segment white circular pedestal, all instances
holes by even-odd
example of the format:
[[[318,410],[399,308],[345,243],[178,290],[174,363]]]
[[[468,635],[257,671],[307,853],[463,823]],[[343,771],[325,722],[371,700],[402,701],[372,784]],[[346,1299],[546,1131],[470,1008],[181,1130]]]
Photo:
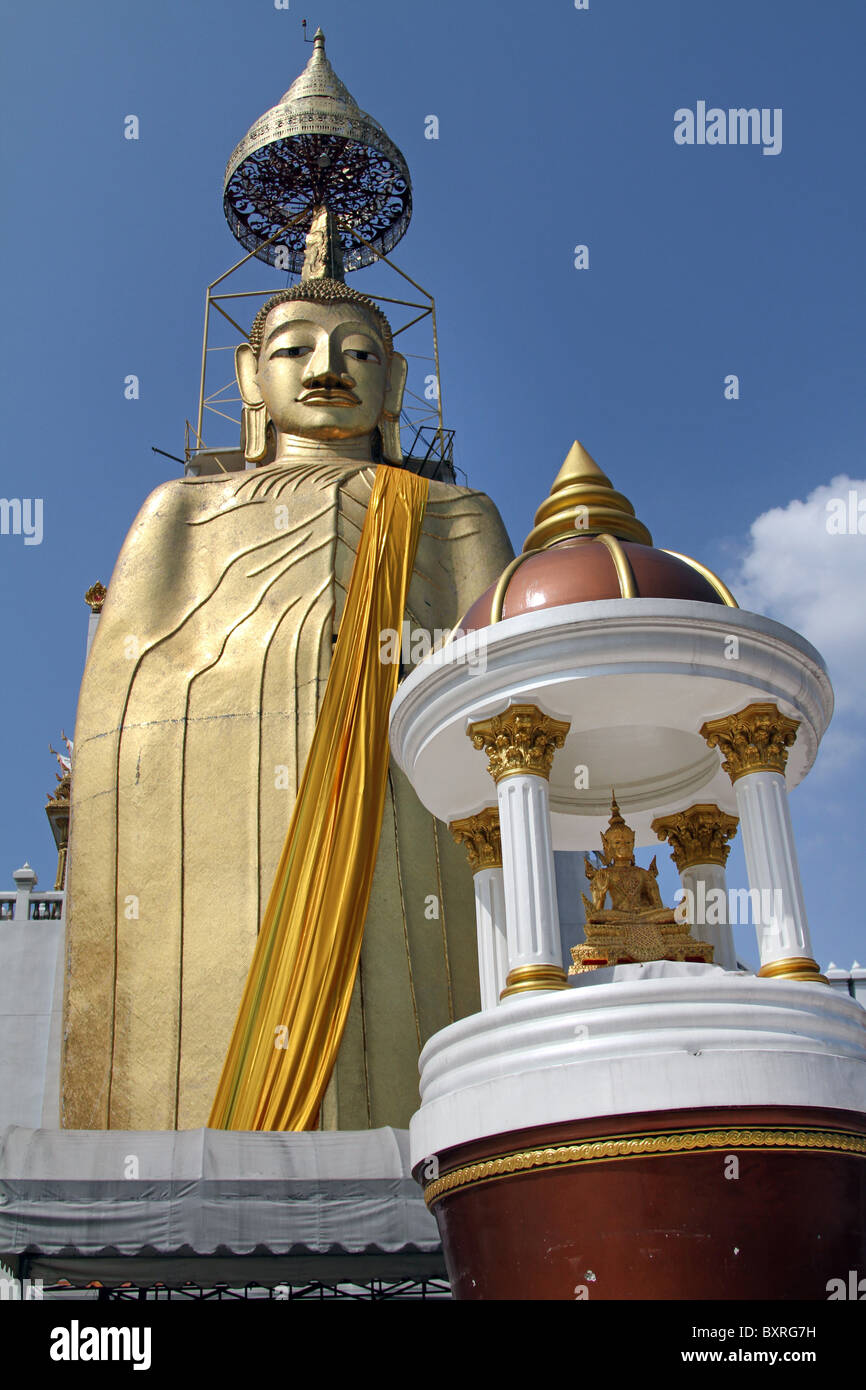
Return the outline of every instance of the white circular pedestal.
[[[431,1155],[493,1135],[587,1118],[679,1109],[767,1106],[812,1107],[866,1112],[866,1010],[824,984],[756,978],[698,964],[659,962],[595,971],[595,979],[563,991],[513,998],[505,1007],[469,1016],[432,1036],[420,1056],[422,1106],[410,1123],[412,1167]]]

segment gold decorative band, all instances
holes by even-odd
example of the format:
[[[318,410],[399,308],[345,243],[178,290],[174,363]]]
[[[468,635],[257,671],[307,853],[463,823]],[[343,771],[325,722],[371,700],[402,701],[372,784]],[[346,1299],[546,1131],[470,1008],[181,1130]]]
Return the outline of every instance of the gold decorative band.
[[[423,1191],[428,1209],[442,1197],[451,1192],[527,1171],[616,1160],[718,1150],[755,1149],[823,1150],[866,1157],[866,1135],[834,1130],[773,1128],[723,1128],[605,1138],[517,1152],[454,1169],[427,1184]]]
[[[738,605],[731,592],[718,577],[715,573],[698,561],[682,553],[667,549],[663,552],[684,562],[702,576],[712,587],[726,605],[738,609]]]
[[[633,598],[639,596],[634,574],[625,551],[616,537],[604,531],[590,534],[575,530],[562,535],[557,534],[543,546],[524,550],[511,561],[498,580],[492,596],[490,620],[491,625],[499,623],[502,619],[507,590],[516,571],[531,556],[542,553],[563,539],[598,542],[604,545],[610,555],[615,568],[621,598]],[[690,563],[703,571],[703,567],[694,562]],[[642,523],[634,523],[640,527]]]
[[[620,590],[620,596],[624,599],[630,599],[638,596],[638,592],[634,574],[625,552],[619,540],[606,532],[597,535],[594,539],[604,545],[612,559],[615,569]]]
[[[491,601],[490,625],[498,624],[502,620],[504,604],[507,591],[510,582],[517,569],[532,555],[540,553],[536,548],[519,553],[508,565],[497,582]]]
[[[820,966],[812,958],[800,957],[778,959],[761,966],[758,972],[758,977],[769,978],[782,978],[829,983],[826,977],[820,973]]]
[[[508,974],[505,988],[500,995],[500,999],[521,992],[536,990],[553,990],[564,989],[568,987],[567,977],[563,968],[552,964],[529,964],[513,968]]]

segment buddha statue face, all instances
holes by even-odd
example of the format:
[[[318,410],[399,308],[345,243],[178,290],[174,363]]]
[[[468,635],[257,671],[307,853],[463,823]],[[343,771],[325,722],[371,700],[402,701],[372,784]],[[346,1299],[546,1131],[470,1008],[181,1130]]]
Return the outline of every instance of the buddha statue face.
[[[633,830],[624,825],[615,825],[602,835],[603,843],[608,862],[618,866],[629,865],[633,862],[635,834]]]
[[[247,343],[237,349],[236,368],[241,397],[248,408],[264,408],[277,433],[277,459],[291,451],[291,441],[308,440],[323,442],[356,441],[365,446],[367,458],[372,434],[384,416],[398,417],[408,368],[404,358],[390,350],[374,315],[362,305],[350,301],[316,302],[297,300],[278,304],[266,315],[258,353]]]

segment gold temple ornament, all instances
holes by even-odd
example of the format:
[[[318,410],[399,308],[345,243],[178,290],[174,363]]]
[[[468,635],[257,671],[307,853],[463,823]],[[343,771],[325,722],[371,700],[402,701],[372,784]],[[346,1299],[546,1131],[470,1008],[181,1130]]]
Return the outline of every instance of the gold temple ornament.
[[[705,722],[700,731],[709,746],[718,748],[722,755],[722,766],[733,782],[753,772],[770,771],[785,773],[789,749],[796,740],[799,721],[782,714],[773,702],[754,702],[738,713]]]
[[[488,757],[488,770],[496,783],[507,777],[515,775],[537,775],[549,781],[554,753],[563,747],[570,726],[568,722],[555,719],[530,704],[514,704],[503,713],[470,724],[466,733],[475,748],[484,751]]]
[[[61,754],[49,744],[49,750],[56,758],[60,771],[56,774],[57,784],[52,792],[48,793],[45,809],[58,852],[58,862],[54,886],[55,892],[65,889],[70,825],[70,809],[73,743],[61,729],[61,736],[66,747],[66,754]]]
[[[679,812],[652,820],[651,828],[660,840],[666,840],[671,848],[671,856],[679,872],[698,864],[714,864],[725,867],[730,851],[729,841],[736,835],[739,822],[737,817],[727,814],[713,803],[699,803]]]
[[[486,868],[502,868],[502,856],[501,831],[497,807],[487,807],[478,814],[451,822],[449,828],[456,842],[465,846],[470,866],[474,872]]]
[[[84,596],[85,603],[87,603],[93,614],[100,614],[107,594],[107,590],[105,585],[98,581],[88,589]]]

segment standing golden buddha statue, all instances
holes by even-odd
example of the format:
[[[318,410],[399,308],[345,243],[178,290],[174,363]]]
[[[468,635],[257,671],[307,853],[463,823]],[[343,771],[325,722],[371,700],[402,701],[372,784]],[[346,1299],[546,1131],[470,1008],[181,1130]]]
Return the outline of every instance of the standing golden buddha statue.
[[[403,467],[397,428],[407,367],[376,304],[344,284],[338,235],[352,241],[323,199],[307,220],[308,243],[301,281],[267,301],[235,360],[244,413],[245,472],[167,481],[146,500],[121,549],[83,679],[77,717],[68,868],[68,936],[61,1123],[68,1128],[189,1129],[207,1124],[319,713],[378,466]],[[391,763],[360,958],[336,1060],[317,1117],[322,1128],[404,1127],[418,1104],[417,1061],[428,1036],[479,1006],[472,878],[461,853]],[[474,490],[431,480],[403,611],[412,629],[448,629],[504,567],[513,552],[493,502]],[[332,72],[318,34],[312,59],[279,107],[282,139],[296,107],[310,130],[310,110],[332,92],[348,136],[333,115],[321,142],[358,136],[361,113]]]

